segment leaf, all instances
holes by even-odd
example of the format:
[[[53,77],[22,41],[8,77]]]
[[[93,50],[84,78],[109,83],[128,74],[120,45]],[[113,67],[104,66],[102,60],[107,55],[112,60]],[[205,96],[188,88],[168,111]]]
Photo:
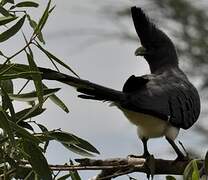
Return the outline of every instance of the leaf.
[[[64,132],[54,132],[56,131],[48,133],[48,136],[53,138],[54,139],[62,143],[71,144],[73,144],[77,142],[77,138],[72,134]]]
[[[36,20],[35,22],[32,18],[31,20],[31,18],[28,14],[27,16],[27,20],[28,19],[30,26],[33,28],[34,32],[37,26]],[[45,40],[44,40],[42,32],[39,32],[37,36],[40,42],[43,42],[41,43],[45,44]]]
[[[36,143],[40,143],[40,140],[36,137],[30,133],[26,130],[15,123],[11,121],[10,120],[10,125],[16,132],[19,136],[32,142]]]
[[[67,107],[61,99],[54,94],[53,93],[50,97],[49,95],[49,99],[53,102],[63,110],[67,113],[69,113],[69,111]],[[48,90],[48,87],[47,86],[43,84],[43,86],[46,90],[46,87]]]
[[[0,13],[5,16],[8,17],[6,16],[10,16],[9,10],[8,12],[5,8],[4,9],[1,5],[0,8]]]
[[[37,7],[40,5],[38,3],[31,1],[25,1],[18,3],[14,6],[17,7]]]
[[[39,21],[34,32],[35,34],[39,34],[43,28],[48,18],[49,14],[49,10],[51,2],[51,0],[49,0],[49,1],[45,10],[44,11],[44,12]]]
[[[28,108],[18,112],[15,114],[16,118],[18,122],[28,119],[33,118],[31,117],[35,117],[43,113],[46,109],[39,108],[39,105],[38,108],[37,108],[33,110],[33,108]]]
[[[58,180],[66,180],[72,175],[69,174],[67,174],[57,179]]]
[[[186,167],[184,171],[183,179],[186,180],[199,180],[200,178],[199,172],[197,164],[197,160],[195,159],[190,162],[189,163]]]
[[[199,180],[200,178],[199,170],[197,164],[197,160],[192,160],[193,170],[192,176],[192,180]]]
[[[77,145],[70,144],[62,143],[64,147],[68,149],[73,152],[82,156],[85,156],[94,157],[94,155],[85,150],[81,148],[76,146]]]
[[[48,132],[48,129],[44,126],[41,124],[37,124],[39,128],[40,128],[42,132]]]
[[[0,26],[3,25],[4,25],[12,21],[17,19],[19,17],[12,16],[8,16],[6,17],[0,17]]]
[[[39,43],[37,43],[37,47],[43,52],[45,53],[47,57],[51,60],[53,60],[60,64],[60,65],[64,67],[74,74],[75,76],[79,77],[69,66],[55,56],[51,53],[43,48]]]
[[[32,76],[32,78],[33,79],[36,90],[37,96],[40,104],[42,107],[43,101],[43,92],[42,79],[41,75],[36,75]],[[39,70],[35,62],[31,53],[30,54],[26,53],[27,54],[27,58],[29,63],[30,69],[31,71],[35,71],[39,72]]]
[[[24,23],[25,19],[26,16],[24,15],[17,23],[7,30],[0,34],[0,42],[6,41],[7,40],[16,34],[21,28]]]
[[[6,110],[8,106],[10,113],[12,121],[14,121],[15,123],[16,119],[14,108],[12,103],[7,93],[4,89],[5,88],[1,87],[2,95],[4,97],[4,101],[6,105],[5,104],[6,108],[5,110]]]
[[[34,101],[38,99],[36,91],[33,91],[33,92],[21,94],[8,94],[10,98],[10,99],[18,101],[22,101],[27,102]],[[52,89],[43,89],[43,98],[46,98],[54,94],[55,93],[61,89],[59,88],[56,88]]]
[[[186,180],[191,180],[193,169],[192,165],[192,161],[190,162],[189,163],[186,167],[183,174],[183,179]]]
[[[39,148],[36,144],[30,141],[26,141],[26,139],[23,143],[23,148],[26,154],[27,153],[29,155],[28,160],[31,165],[33,169],[38,175],[41,179],[46,180],[52,180],[52,175],[48,164],[46,159]]]
[[[176,180],[176,178],[172,176],[168,175],[170,176],[166,176],[166,180]]]
[[[58,108],[59,107],[67,113],[69,113],[69,109],[68,108],[61,99],[54,94],[50,96],[49,95],[49,99],[55,103],[57,106],[58,104]]]
[[[208,175],[208,150],[205,156],[204,164],[205,174]]]
[[[12,144],[14,145],[14,137],[13,132],[10,125],[11,125],[9,119],[8,119],[6,114],[4,110],[0,107],[0,126],[8,135],[9,139],[10,139]]]
[[[76,143],[76,147],[77,146],[81,148],[90,152],[100,154],[98,150],[91,144],[85,140],[81,138],[77,137],[76,137],[79,143]]]
[[[0,80],[8,80],[12,79],[23,78],[28,79],[29,76],[30,77],[36,75],[41,75],[41,72],[40,72],[26,71],[28,72],[24,72],[12,74],[8,74],[0,75]],[[29,78],[29,80],[30,79],[32,78]]]
[[[11,80],[5,80],[0,82],[1,83],[1,87],[5,90],[3,91],[6,91],[6,93],[12,93],[13,91],[13,84]],[[4,110],[7,110],[9,108],[9,104],[11,104],[6,101],[10,101],[8,102],[12,101],[7,97],[4,97],[6,96],[2,94],[2,106]]]

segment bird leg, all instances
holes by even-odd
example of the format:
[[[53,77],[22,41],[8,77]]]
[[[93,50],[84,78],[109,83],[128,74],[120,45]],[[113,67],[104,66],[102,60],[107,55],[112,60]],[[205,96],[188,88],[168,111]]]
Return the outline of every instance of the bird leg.
[[[182,153],[173,140],[167,137],[166,138],[167,140],[173,148],[176,153],[178,157],[177,156],[176,161],[179,160],[187,160],[187,157]]]
[[[144,151],[142,157],[146,157],[145,158],[149,156],[150,156],[150,154],[148,150],[147,145],[148,138],[143,137],[141,140],[142,140]]]
[[[145,159],[150,156],[150,154],[148,150],[147,145],[148,138],[142,137],[144,138],[141,138],[143,145],[144,150],[143,155],[138,156],[136,155],[130,155],[127,157],[138,158],[145,158]]]

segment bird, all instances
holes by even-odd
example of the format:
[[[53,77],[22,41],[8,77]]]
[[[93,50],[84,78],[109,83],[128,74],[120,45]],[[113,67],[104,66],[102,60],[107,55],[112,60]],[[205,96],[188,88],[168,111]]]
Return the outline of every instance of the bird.
[[[79,94],[78,98],[109,102],[123,112],[127,119],[137,127],[137,133],[143,144],[143,153],[140,157],[147,158],[150,154],[147,145],[147,141],[152,138],[165,137],[177,154],[177,160],[184,160],[186,157],[176,145],[175,140],[177,138],[180,129],[188,129],[198,120],[200,113],[200,97],[198,91],[179,67],[179,60],[175,46],[171,39],[159,28],[154,24],[140,7],[133,6],[131,9],[131,14],[136,32],[141,43],[141,47],[137,48],[135,52],[135,56],[142,56],[147,61],[151,73],[140,76],[131,75],[124,84],[122,90],[117,90],[93,83],[93,82],[45,68],[39,67],[39,71],[41,72],[42,79],[53,80],[75,87]]]

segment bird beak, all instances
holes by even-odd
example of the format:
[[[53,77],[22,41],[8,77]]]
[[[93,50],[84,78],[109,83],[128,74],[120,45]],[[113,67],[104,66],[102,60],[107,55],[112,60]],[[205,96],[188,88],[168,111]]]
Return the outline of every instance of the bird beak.
[[[146,47],[145,49],[142,45],[141,47],[137,48],[135,52],[135,56],[143,56],[147,54],[147,52]]]

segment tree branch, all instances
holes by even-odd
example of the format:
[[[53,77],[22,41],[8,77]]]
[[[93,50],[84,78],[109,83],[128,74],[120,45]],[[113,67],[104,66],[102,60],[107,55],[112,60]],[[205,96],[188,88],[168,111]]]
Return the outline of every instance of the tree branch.
[[[148,175],[152,174],[157,175],[169,174],[176,175],[183,175],[183,173],[186,167],[191,160],[179,161],[170,160],[158,159],[152,159],[136,158],[128,157],[126,158],[115,158],[102,160],[100,159],[97,160],[85,158],[83,159],[76,159],[74,160],[78,163],[77,164],[71,165],[49,165],[52,171],[66,171],[89,170],[101,170],[101,173],[99,174],[95,177],[90,180],[110,180],[113,178],[120,176],[129,174],[135,172],[140,172],[145,173]],[[201,169],[203,165],[204,160],[201,160],[197,161],[198,168]],[[24,166],[26,165],[24,164],[28,162],[23,162],[21,167],[24,168],[32,168],[29,166]]]

